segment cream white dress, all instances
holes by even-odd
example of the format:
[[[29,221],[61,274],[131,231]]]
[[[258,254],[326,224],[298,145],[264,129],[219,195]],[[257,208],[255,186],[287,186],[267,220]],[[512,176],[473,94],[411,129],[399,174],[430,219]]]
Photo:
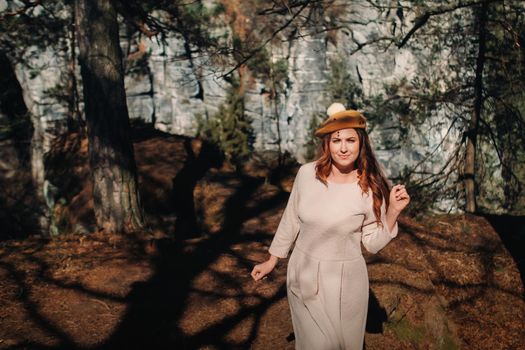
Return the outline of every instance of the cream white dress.
[[[373,211],[372,194],[363,194],[357,182],[344,184],[329,183],[327,187],[315,178],[315,161],[302,166],[297,175],[285,210],[269,250],[270,254],[282,258],[287,257],[292,245],[296,243],[288,263],[287,278],[287,294],[291,312],[296,344],[296,349],[329,350],[341,349],[362,350],[363,344],[368,304],[369,283],[366,265],[361,250],[361,242],[369,252],[376,253],[397,235],[398,229],[397,221],[391,233],[387,227],[384,201],[381,214],[382,228],[376,221]]]

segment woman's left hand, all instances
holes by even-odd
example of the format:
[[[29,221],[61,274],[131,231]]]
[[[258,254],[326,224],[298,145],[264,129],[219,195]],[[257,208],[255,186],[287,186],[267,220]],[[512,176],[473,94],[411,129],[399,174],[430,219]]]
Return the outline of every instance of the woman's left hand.
[[[389,210],[391,209],[400,212],[408,205],[410,201],[410,197],[407,192],[404,185],[398,184],[393,187],[390,193]]]

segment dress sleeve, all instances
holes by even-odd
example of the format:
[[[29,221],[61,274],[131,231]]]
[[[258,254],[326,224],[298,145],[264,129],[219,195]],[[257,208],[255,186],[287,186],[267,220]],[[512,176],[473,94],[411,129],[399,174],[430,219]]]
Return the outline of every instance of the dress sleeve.
[[[280,258],[286,258],[292,245],[294,242],[299,232],[300,227],[300,223],[297,210],[299,198],[299,180],[301,169],[299,171],[295,178],[285,211],[284,211],[272,242],[269,248],[269,253]]]
[[[392,231],[390,233],[386,219],[386,207],[384,199],[381,208],[381,216],[382,228],[376,220],[372,205],[369,206],[369,210],[365,213],[365,217],[362,228],[362,236],[361,240],[367,251],[374,254],[386,246],[398,233],[398,223],[396,222]]]

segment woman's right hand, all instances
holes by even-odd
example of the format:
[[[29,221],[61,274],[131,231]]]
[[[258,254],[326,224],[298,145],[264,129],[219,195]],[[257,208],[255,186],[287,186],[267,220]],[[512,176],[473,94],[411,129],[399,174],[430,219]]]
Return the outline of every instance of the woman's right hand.
[[[253,269],[251,273],[252,278],[256,281],[260,280],[261,279],[270,273],[275,267],[277,263],[277,257],[273,256],[271,256],[268,260],[262,263],[256,265]]]

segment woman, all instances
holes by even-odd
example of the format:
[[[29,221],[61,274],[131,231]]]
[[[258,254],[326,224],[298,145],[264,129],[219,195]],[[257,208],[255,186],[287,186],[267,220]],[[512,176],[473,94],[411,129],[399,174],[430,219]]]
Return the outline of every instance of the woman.
[[[270,256],[268,260],[254,267],[251,274],[257,282],[273,270],[279,258],[286,258],[291,247],[295,245],[288,263],[287,280],[287,291],[296,341],[296,349],[344,349],[361,350],[363,345],[367,312],[369,285],[366,265],[361,252],[361,242],[368,251],[375,253],[384,247],[398,232],[397,217],[411,200],[403,185],[396,185],[389,192],[389,186],[372,151],[366,131],[366,118],[359,112],[345,109],[341,103],[334,103],[327,110],[328,118],[314,134],[323,139],[321,156],[318,160],[301,166],[295,179],[289,200],[269,250]]]

